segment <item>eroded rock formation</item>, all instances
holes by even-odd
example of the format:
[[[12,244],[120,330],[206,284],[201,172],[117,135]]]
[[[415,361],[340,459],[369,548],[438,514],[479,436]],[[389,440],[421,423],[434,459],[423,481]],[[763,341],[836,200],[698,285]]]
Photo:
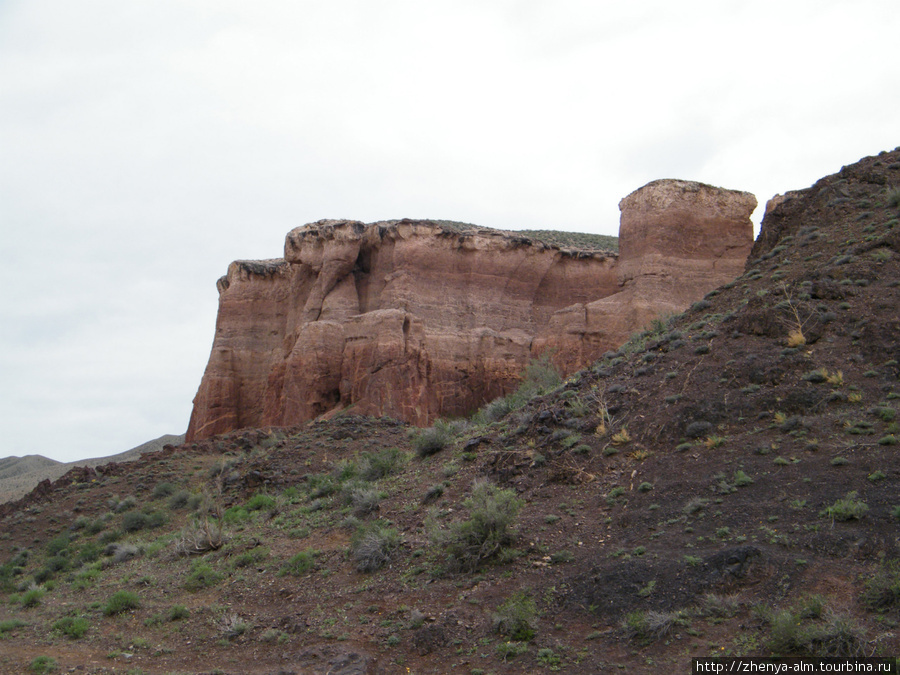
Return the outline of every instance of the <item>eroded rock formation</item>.
[[[218,284],[220,303],[212,354],[196,397],[188,431],[188,441],[243,427],[294,424],[350,405],[360,414],[388,415],[422,425],[440,416],[462,415],[515,387],[527,360],[547,349],[555,349],[554,358],[567,373],[590,363],[660,313],[679,311],[713,288],[739,275],[753,241],[749,216],[757,204],[753,195],[681,181],[656,181],[621,201],[620,255],[605,251],[560,249],[513,233],[437,221],[395,221],[366,224],[354,221],[324,220],[291,231],[286,238],[284,259],[234,262]]]
[[[536,335],[534,350],[539,353],[547,349],[554,349],[556,363],[568,372],[583,367],[607,349],[621,345],[633,333],[657,317],[679,313],[708,292],[740,275],[753,243],[753,227],[749,218],[758,203],[751,193],[723,189],[695,182],[678,180],[658,180],[645,185],[620,201],[619,258],[617,268],[618,291],[585,304],[575,304],[555,314],[548,325]]]

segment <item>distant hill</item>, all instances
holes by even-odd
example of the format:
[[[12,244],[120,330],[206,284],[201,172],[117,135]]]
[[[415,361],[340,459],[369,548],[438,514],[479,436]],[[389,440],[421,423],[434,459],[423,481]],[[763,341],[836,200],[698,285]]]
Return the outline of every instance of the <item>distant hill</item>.
[[[44,479],[57,480],[72,468],[79,466],[93,467],[113,462],[124,462],[136,460],[143,454],[161,450],[165,444],[180,445],[184,440],[184,436],[168,434],[147,442],[119,454],[98,458],[92,458],[66,463],[60,462],[38,455],[29,455],[22,457],[13,456],[0,459],[0,503],[18,499],[25,495]]]

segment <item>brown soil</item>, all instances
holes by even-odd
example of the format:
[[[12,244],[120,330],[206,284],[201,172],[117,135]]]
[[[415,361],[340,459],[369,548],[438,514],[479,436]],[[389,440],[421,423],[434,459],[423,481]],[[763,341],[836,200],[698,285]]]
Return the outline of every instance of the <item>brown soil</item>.
[[[15,503],[0,505],[0,585],[0,672],[21,673],[39,655],[55,658],[61,669],[89,673],[564,673],[689,671],[692,656],[812,653],[900,654],[900,599],[889,592],[876,612],[864,602],[866,586],[898,557],[898,375],[900,371],[900,226],[900,149],[863,160],[787,199],[766,221],[745,274],[673,319],[655,326],[600,362],[491,426],[469,425],[451,446],[425,459],[414,456],[407,427],[395,421],[347,415],[293,429],[243,431],[147,456],[134,463],[75,470]],[[341,494],[315,496],[325,474],[340,478],[343,462],[395,447],[408,456],[403,470],[376,482],[385,495],[376,511],[358,519],[388,521],[401,536],[388,565],[372,573],[359,573],[348,553],[354,529]],[[427,529],[467,517],[463,502],[478,478],[515,491],[523,503],[513,545],[471,573],[451,573]],[[201,556],[177,556],[173,538],[200,513],[241,506],[260,492],[276,501],[227,524],[225,545]],[[512,640],[495,629],[497,609],[520,591],[535,601],[534,637],[511,656]],[[793,610],[799,624],[821,636],[839,618],[851,636],[794,647],[776,644],[773,611]],[[631,635],[622,620],[648,615],[678,619],[663,636]],[[117,563],[112,555],[78,565],[99,538],[114,539],[119,553],[132,544],[138,555]],[[162,484],[208,497],[198,511],[171,506]],[[869,510],[843,521],[825,511],[853,491]],[[102,609],[119,589],[137,594],[141,607],[108,617]],[[128,512],[163,513],[167,523],[122,534]],[[279,573],[291,555],[315,549],[314,567],[299,576]],[[52,626],[65,616],[84,617],[89,627],[81,639],[68,639]],[[221,576],[211,586],[192,591],[184,587],[198,562]],[[36,607],[21,602],[36,574],[47,590]],[[802,619],[799,605],[820,594],[822,615]],[[129,511],[111,507],[128,495],[136,501]],[[790,332],[800,328],[806,343],[789,345]],[[184,605],[187,617],[169,620],[174,605]]]

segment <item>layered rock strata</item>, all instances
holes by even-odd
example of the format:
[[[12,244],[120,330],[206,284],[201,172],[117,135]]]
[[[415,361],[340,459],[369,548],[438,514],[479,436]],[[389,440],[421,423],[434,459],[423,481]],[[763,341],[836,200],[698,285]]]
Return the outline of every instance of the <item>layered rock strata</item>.
[[[284,259],[233,262],[218,283],[220,301],[213,350],[194,403],[187,440],[195,440],[239,428],[295,424],[351,405],[358,414],[389,415],[423,426],[437,417],[461,415],[514,388],[527,361],[549,348],[566,373],[585,366],[659,314],[682,309],[708,291],[740,274],[753,240],[749,216],[757,204],[753,195],[682,181],[656,181],[621,201],[620,254],[600,250],[564,249],[507,232],[437,221],[403,220],[365,224],[356,221],[324,220],[292,230],[286,237]]]

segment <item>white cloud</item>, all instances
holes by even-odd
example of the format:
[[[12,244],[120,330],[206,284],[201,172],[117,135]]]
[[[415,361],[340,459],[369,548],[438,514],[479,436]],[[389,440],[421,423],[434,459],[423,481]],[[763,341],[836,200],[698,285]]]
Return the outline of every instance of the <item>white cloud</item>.
[[[217,279],[232,259],[278,256],[287,229],[320,218],[439,217],[509,228],[554,228],[616,233],[619,199],[650,180],[666,176],[693,179],[754,192],[762,203],[776,192],[800,188],[864,155],[896,146],[899,63],[892,52],[900,22],[892,3],[881,0],[853,2],[596,2],[592,0],[328,0],[150,0],[12,1],[0,4],[0,142],[0,244],[5,264],[0,271],[0,365],[4,381],[0,417],[5,432],[0,456],[35,452],[59,458],[113,453],[184,427],[212,339]]]

